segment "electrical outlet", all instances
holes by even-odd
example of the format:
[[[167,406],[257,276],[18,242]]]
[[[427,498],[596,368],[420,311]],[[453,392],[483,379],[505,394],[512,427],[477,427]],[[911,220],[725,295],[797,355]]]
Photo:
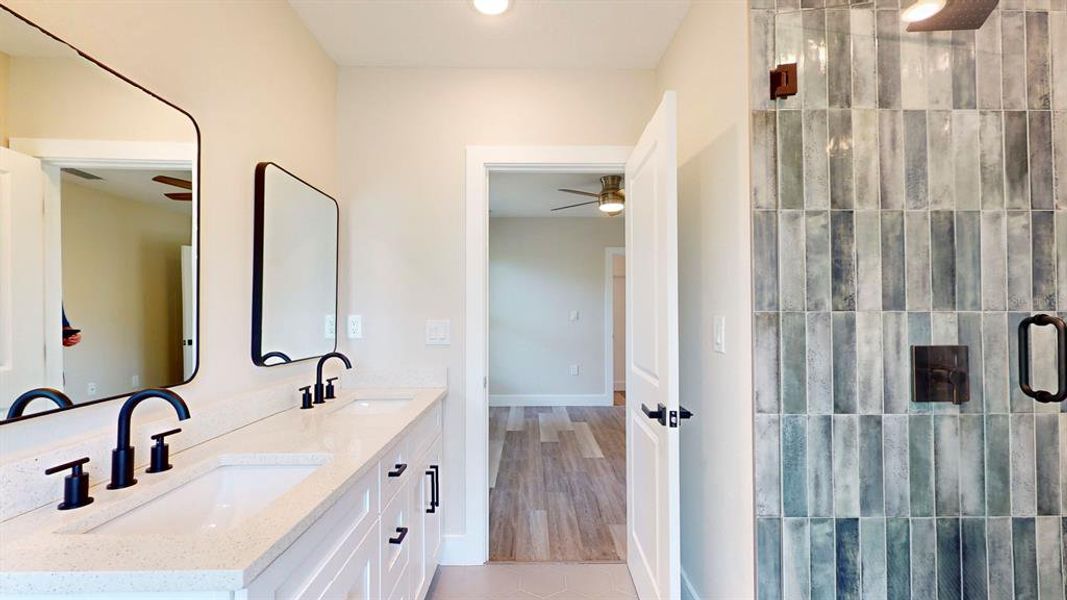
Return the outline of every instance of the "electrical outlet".
[[[324,334],[326,339],[334,339],[336,336],[336,316],[331,314],[325,316],[324,325]]]
[[[578,364],[571,364],[570,367],[570,375],[573,376],[578,376],[580,373],[580,365]]]
[[[450,345],[450,320],[426,320],[426,345]]]
[[[363,339],[362,322],[362,315],[348,315],[347,322],[347,335],[348,339]]]
[[[570,312],[569,319],[570,321],[575,322],[580,320],[580,311],[576,310],[574,310]]]
[[[89,382],[87,385],[87,394],[91,396],[95,395],[97,392],[97,386],[95,382]]]
[[[725,355],[726,351],[725,328],[726,327],[725,316],[721,315],[714,315],[713,320],[713,341],[714,351]]]

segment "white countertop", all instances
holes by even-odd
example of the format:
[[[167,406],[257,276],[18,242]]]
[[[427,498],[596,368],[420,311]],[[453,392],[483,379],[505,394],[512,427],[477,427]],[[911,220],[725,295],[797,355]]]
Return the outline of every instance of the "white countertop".
[[[245,587],[306,530],[340,497],[347,487],[374,466],[388,446],[446,393],[444,389],[363,389],[342,393],[340,397],[312,410],[287,410],[172,455],[173,470],[148,476],[139,466],[136,486],[120,490],[105,490],[107,481],[92,481],[93,504],[76,510],[58,511],[52,505],[0,523],[0,594],[23,593],[189,591],[235,591]],[[250,520],[224,531],[193,535],[112,535],[83,533],[205,473],[222,462],[232,464],[269,462],[284,454],[292,461],[324,464]],[[396,412],[368,415],[339,410],[361,398],[413,397],[412,401]],[[148,447],[137,449],[142,460],[148,459]],[[62,478],[56,474],[56,491],[62,490]]]

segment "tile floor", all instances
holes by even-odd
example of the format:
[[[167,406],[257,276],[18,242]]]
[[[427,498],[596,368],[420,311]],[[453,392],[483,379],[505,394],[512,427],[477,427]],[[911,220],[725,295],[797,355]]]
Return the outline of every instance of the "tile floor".
[[[494,563],[485,566],[461,567],[440,567],[428,595],[428,600],[500,600],[550,598],[554,600],[615,599],[637,598],[626,564],[531,563],[520,564]]]

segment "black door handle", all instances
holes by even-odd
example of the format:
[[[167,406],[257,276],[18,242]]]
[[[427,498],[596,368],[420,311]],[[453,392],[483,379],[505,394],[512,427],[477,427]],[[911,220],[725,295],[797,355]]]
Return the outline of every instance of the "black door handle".
[[[1067,324],[1060,318],[1044,314],[1040,314],[1021,320],[1018,331],[1019,341],[1019,384],[1024,394],[1042,403],[1063,402],[1067,397]],[[1032,325],[1056,327],[1057,333],[1057,340],[1058,390],[1054,393],[1043,390],[1036,390],[1032,389],[1030,366],[1030,329]]]
[[[408,466],[406,463],[399,463],[395,465],[395,470],[389,471],[387,472],[387,476],[391,478],[397,478],[401,476],[406,470]]]
[[[398,545],[402,544],[408,533],[409,528],[405,527],[398,527],[394,530],[399,534],[395,537],[388,539],[388,543]]]
[[[657,405],[657,410],[650,410],[647,406],[642,403],[641,408],[644,414],[649,418],[657,421],[662,425],[667,426],[667,411],[666,406],[661,403]]]
[[[433,472],[432,503],[435,508],[440,507],[440,473],[438,465],[431,465],[430,468]]]
[[[424,511],[427,513],[432,514],[436,512],[436,474],[434,470],[428,470],[424,473],[430,478],[431,494],[431,499],[428,508]]]
[[[689,419],[693,417],[693,413],[687,409],[683,406],[679,405],[679,417],[684,420]]]

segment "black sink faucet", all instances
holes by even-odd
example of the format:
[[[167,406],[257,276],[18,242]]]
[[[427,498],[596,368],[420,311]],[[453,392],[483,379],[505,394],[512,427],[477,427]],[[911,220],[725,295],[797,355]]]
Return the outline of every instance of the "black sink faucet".
[[[319,404],[325,402],[325,398],[323,378],[323,367],[326,361],[331,358],[337,358],[344,362],[346,369],[352,369],[352,362],[343,354],[339,352],[332,352],[324,355],[318,360],[316,371],[316,382],[314,388],[314,403]]]
[[[19,396],[10,407],[6,418],[11,419],[21,417],[27,405],[33,400],[39,398],[46,398],[50,400],[60,408],[68,408],[73,406],[73,403],[69,397],[61,391],[51,388],[37,388],[28,391]]]
[[[113,451],[111,467],[112,475],[108,489],[120,489],[134,485],[137,481],[133,476],[135,464],[135,450],[131,443],[131,422],[133,410],[145,399],[156,397],[166,400],[176,410],[179,420],[187,420],[190,416],[189,408],[183,399],[176,393],[167,389],[145,389],[130,396],[119,410],[118,423],[117,446]]]

